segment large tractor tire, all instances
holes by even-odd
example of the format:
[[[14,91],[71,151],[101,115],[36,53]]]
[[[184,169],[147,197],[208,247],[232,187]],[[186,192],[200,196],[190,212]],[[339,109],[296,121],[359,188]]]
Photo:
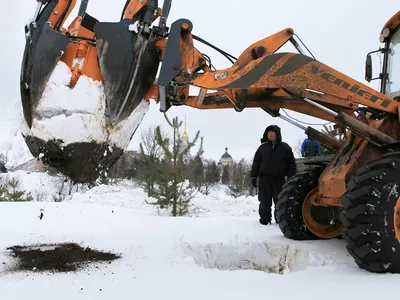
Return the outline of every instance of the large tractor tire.
[[[339,216],[338,208],[328,208],[313,206],[312,201],[313,197],[317,196],[318,186],[318,179],[324,168],[322,167],[314,167],[297,174],[286,182],[279,196],[276,206],[277,214],[276,212],[277,221],[281,230],[285,237],[295,240],[308,240],[336,238],[340,236],[343,225],[337,223],[331,224],[331,216],[335,213]]]
[[[370,162],[366,167],[359,170],[356,174],[355,179],[349,182],[347,186],[347,192],[342,199],[344,206],[341,216],[341,220],[345,226],[342,234],[343,238],[347,243],[347,250],[353,257],[359,267],[368,271],[376,273],[382,273],[386,272],[395,273],[400,273],[400,160],[400,152],[392,152],[384,155],[380,159]]]

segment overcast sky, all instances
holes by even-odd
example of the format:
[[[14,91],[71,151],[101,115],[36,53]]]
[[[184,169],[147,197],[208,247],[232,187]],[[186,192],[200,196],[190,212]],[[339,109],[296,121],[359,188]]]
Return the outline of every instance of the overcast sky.
[[[237,0],[174,0],[168,24],[180,18],[188,18],[194,25],[193,33],[221,48],[233,55],[238,57],[245,48],[255,42],[288,27],[292,27],[318,60],[365,84],[364,75],[365,54],[379,47],[379,33],[386,21],[400,9],[399,1],[387,0],[378,2],[366,0],[338,0],[334,1],[306,0],[299,1],[291,0],[270,1],[266,0],[241,1]],[[219,159],[227,146],[234,159],[245,157],[251,159],[260,143],[260,139],[267,125],[276,124],[282,128],[283,140],[295,147],[298,140],[305,137],[302,131],[284,121],[270,117],[260,109],[254,108],[238,113],[233,110],[200,110],[180,106],[171,108],[168,112],[169,117],[179,116],[182,120],[186,114],[188,133],[192,138],[199,129],[204,139],[205,157]],[[24,0],[23,6],[21,1],[8,1],[5,9],[1,10],[2,45],[0,55],[2,73],[1,82],[3,93],[3,114],[11,103],[20,99],[19,88],[20,65],[25,41],[24,34],[24,25],[33,15],[37,2],[33,0]],[[119,21],[120,16],[125,0],[89,0],[88,13],[102,21]],[[160,125],[168,129],[158,105],[153,102],[150,110],[145,117],[129,147],[136,150],[140,139],[140,132],[151,126]],[[230,66],[229,61],[209,48],[196,44],[197,48],[204,53],[208,53],[214,66],[219,70]],[[288,111],[290,115],[306,122],[321,124],[326,122]],[[378,88],[378,80],[369,85],[374,88]],[[162,8],[162,0],[158,5]]]

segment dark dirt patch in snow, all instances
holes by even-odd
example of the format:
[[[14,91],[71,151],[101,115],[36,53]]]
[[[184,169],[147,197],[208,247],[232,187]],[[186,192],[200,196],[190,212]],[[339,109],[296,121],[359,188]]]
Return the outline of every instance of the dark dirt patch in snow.
[[[104,261],[109,262],[119,258],[119,256],[115,254],[94,250],[88,247],[84,248],[74,243],[67,243],[63,244],[45,245],[23,246],[13,246],[6,249],[11,252],[12,256],[17,259],[17,263],[13,270],[16,271],[42,271],[65,272],[74,271],[91,263]]]

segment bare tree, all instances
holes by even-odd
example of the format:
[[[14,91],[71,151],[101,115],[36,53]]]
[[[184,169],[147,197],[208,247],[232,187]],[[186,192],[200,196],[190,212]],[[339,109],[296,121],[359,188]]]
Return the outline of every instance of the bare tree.
[[[250,160],[243,160],[242,165],[243,163],[243,188],[247,190],[248,196],[253,196],[257,194],[257,189],[253,187],[252,183],[251,182],[251,178],[250,174],[252,166],[252,161]]]
[[[232,166],[232,178],[231,182],[228,187],[227,194],[236,198],[240,196],[242,196],[246,194],[248,190],[247,186],[248,182],[249,172],[249,163],[243,158],[238,162],[240,163],[235,162]]]
[[[301,149],[302,147],[303,140],[299,139],[296,143],[293,149],[294,155],[299,156],[297,157],[302,157]]]
[[[150,127],[145,130],[141,132],[141,141],[140,145],[141,145],[146,155],[155,157],[160,158],[163,154],[163,150],[161,146],[157,143],[157,132],[156,134],[157,127]],[[167,135],[164,131],[160,129],[160,133],[163,138],[167,136]]]
[[[205,183],[205,179],[204,164],[203,159],[201,156],[197,156],[187,165],[188,171],[188,178],[192,185],[193,184],[198,190],[200,192]]]
[[[210,189],[219,182],[220,178],[220,173],[218,167],[215,161],[213,160],[206,160],[205,163],[205,171],[204,184],[204,188],[203,192],[206,196],[210,193]]]
[[[57,179],[56,184],[58,188],[57,194],[55,195],[53,195],[53,201],[56,202],[61,202],[65,200],[66,196],[65,192],[64,194],[64,189],[66,186],[67,185],[68,190],[68,194],[71,195],[72,193],[72,182],[68,177],[63,174],[59,173],[58,172],[55,176]]]
[[[157,141],[157,135],[159,134],[161,139],[163,140],[167,138],[167,134],[158,127],[157,128],[149,127],[146,131],[142,132],[141,136],[140,151],[139,153],[143,166],[140,171],[140,174],[138,174],[138,178],[142,180],[145,189],[149,197],[154,195],[155,191],[154,186],[158,175],[158,171],[160,167],[161,158],[164,153],[161,145]]]
[[[233,166],[228,165],[224,165],[226,166],[223,166],[221,178],[222,184],[227,185],[228,185],[231,179],[230,176],[230,171],[232,167]]]

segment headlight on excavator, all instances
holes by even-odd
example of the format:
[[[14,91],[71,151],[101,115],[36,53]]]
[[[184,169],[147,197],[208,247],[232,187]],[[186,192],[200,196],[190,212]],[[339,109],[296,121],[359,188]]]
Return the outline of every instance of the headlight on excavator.
[[[385,28],[380,35],[379,39],[381,43],[384,43],[386,40],[390,35],[390,30],[389,28]]]

